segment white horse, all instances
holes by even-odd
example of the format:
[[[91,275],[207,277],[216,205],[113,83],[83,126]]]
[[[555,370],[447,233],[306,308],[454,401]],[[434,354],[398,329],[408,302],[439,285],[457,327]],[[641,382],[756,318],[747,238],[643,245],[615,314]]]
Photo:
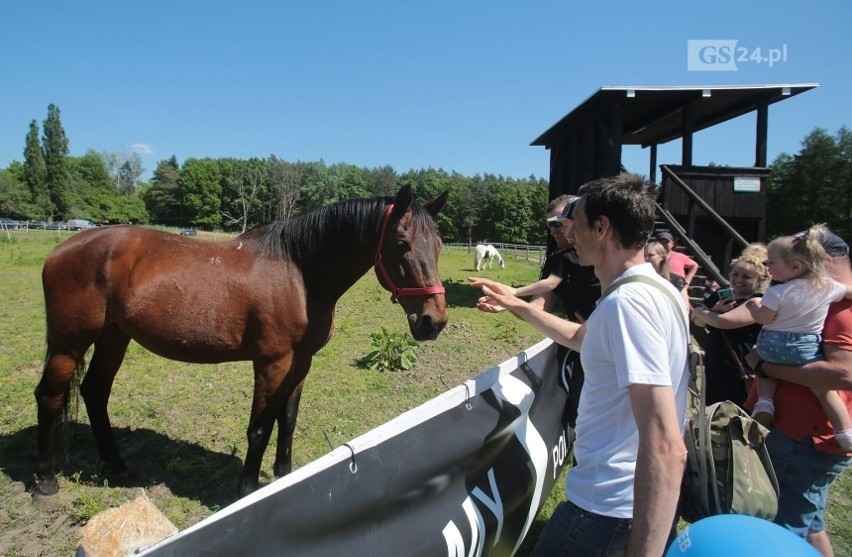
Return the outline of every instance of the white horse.
[[[496,259],[499,263],[500,269],[505,268],[505,264],[503,259],[496,248],[491,245],[478,244],[475,249],[475,270],[478,271],[485,268],[486,264],[489,270],[491,268],[494,260]]]

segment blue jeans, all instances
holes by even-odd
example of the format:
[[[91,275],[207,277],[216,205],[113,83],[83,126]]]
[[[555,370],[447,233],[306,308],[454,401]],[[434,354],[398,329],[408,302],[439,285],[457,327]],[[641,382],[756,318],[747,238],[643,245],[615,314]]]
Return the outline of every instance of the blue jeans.
[[[809,333],[796,333],[762,329],[757,338],[757,350],[761,358],[767,362],[786,365],[802,365],[822,358],[820,349],[821,335]]]
[[[569,501],[561,502],[542,530],[537,543],[532,552],[532,557],[617,557],[625,554],[630,536],[631,519],[621,519],[599,515],[584,510]]]
[[[825,529],[824,514],[830,485],[852,461],[850,457],[815,451],[811,437],[806,437],[800,441],[796,441],[773,429],[767,439],[766,444],[780,487],[779,510],[774,522],[805,539],[808,531],[818,532]]]

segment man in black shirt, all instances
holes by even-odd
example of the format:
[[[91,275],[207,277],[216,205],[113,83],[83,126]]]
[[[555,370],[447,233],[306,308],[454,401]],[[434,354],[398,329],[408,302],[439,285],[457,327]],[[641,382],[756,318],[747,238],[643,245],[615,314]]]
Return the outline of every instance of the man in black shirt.
[[[558,298],[567,318],[576,322],[585,321],[592,312],[601,294],[600,283],[594,272],[594,266],[580,266],[572,241],[567,235],[573,224],[570,214],[572,203],[579,197],[563,195],[552,200],[548,206],[547,227],[557,246],[547,258],[543,267],[540,280],[531,284],[515,288],[506,286],[507,290],[516,296],[531,296],[530,303],[549,311]],[[560,367],[560,382],[570,395],[562,421],[573,428],[575,424],[580,393],[584,379],[579,353],[558,344],[557,357]]]
[[[585,321],[592,312],[601,294],[600,283],[594,272],[594,266],[580,266],[572,241],[566,237],[573,223],[569,215],[577,196],[564,195],[554,199],[548,207],[548,217],[547,222],[551,235],[557,243],[557,249],[549,255],[542,270],[542,279],[546,280],[552,276],[561,278],[551,292],[532,299],[531,303],[537,303],[538,298],[543,300],[543,307],[548,310],[556,297],[561,301],[563,310],[567,318],[576,322]],[[575,424],[580,392],[585,378],[578,353],[560,345],[557,350],[558,360],[562,368],[562,379],[569,393],[569,400],[565,410],[564,421],[573,428]]]

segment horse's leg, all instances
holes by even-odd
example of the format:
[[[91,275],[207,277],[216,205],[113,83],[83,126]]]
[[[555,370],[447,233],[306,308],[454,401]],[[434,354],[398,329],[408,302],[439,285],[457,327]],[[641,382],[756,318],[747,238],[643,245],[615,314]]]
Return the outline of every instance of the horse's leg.
[[[292,468],[292,441],[297,419],[300,400],[304,383],[304,379],[296,387],[279,414],[278,419],[278,440],[276,452],[276,457],[273,468],[276,476],[279,477],[289,474]]]
[[[33,493],[44,495],[52,495],[58,492],[59,487],[55,474],[58,431],[63,420],[68,392],[77,368],[82,362],[87,346],[71,347],[49,345],[42,377],[34,392],[38,409],[38,452],[35,462],[36,480]]]
[[[289,398],[296,384],[290,376],[292,361],[292,355],[271,363],[254,362],[255,379],[252,409],[247,433],[248,447],[239,486],[239,497],[247,495],[256,489],[259,483],[259,476],[263,455],[268,444],[275,421],[284,404]]]
[[[100,456],[105,466],[105,473],[110,474],[122,473],[125,469],[111,427],[107,406],[114,379],[123,360],[131,338],[113,324],[95,341],[95,349],[87,372],[80,389],[87,411]]]

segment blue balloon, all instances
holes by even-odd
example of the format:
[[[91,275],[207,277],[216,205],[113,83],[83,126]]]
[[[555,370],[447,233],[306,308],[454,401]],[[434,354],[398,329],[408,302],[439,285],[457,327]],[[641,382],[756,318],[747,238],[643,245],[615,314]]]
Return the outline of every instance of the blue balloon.
[[[805,540],[782,527],[766,520],[746,515],[727,514],[714,516],[702,519],[689,526],[675,539],[667,552],[666,557],[690,556],[695,557],[820,557],[820,553]]]

